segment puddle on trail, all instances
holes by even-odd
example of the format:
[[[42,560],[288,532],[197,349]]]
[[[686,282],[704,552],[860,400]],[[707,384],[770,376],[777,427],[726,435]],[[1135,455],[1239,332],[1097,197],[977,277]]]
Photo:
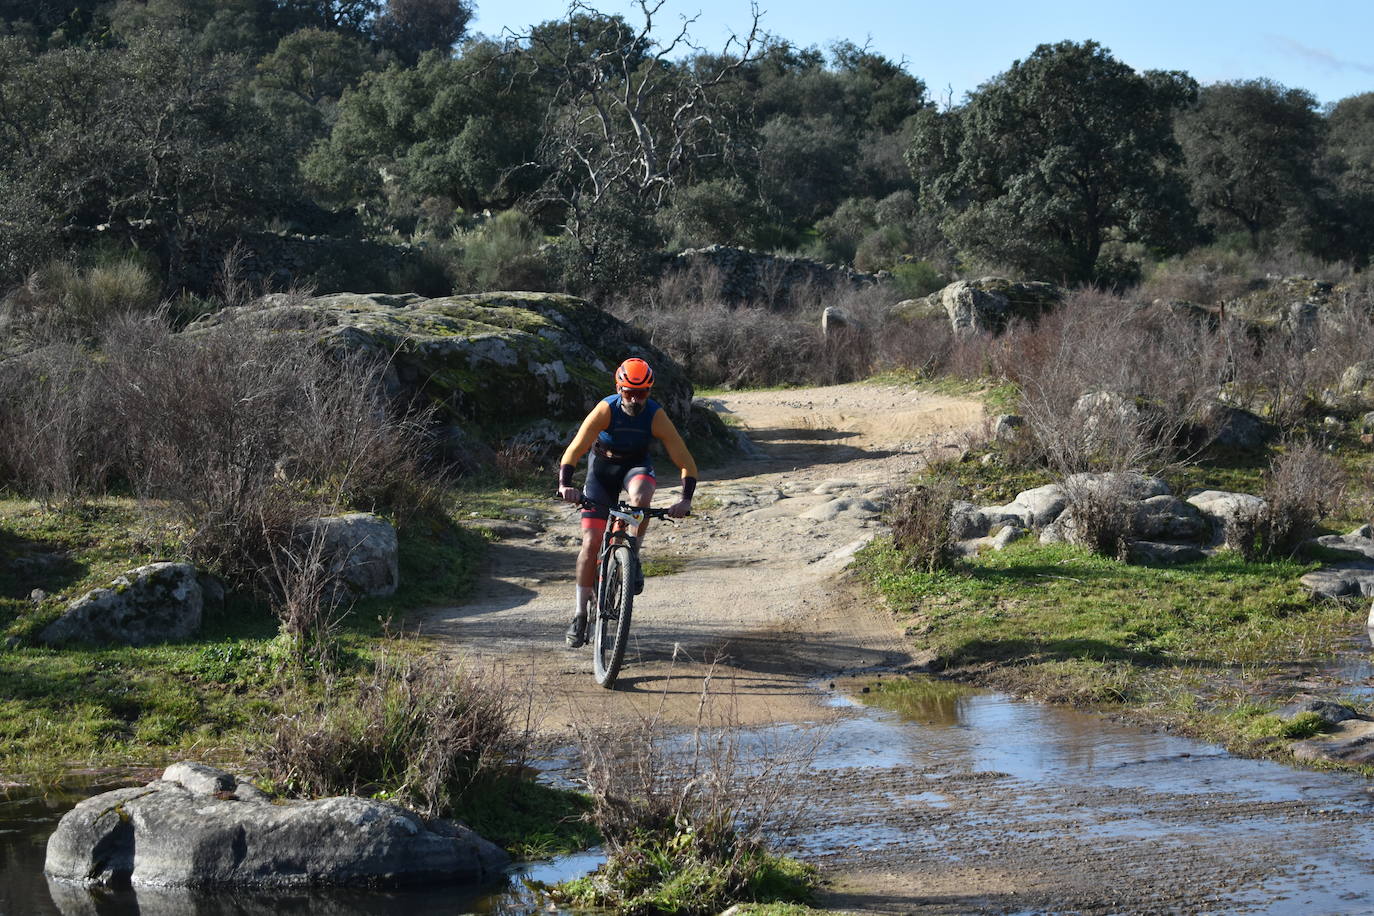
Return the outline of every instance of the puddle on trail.
[[[1180,888],[1171,900],[1185,910],[1268,913],[1374,912],[1374,805],[1362,779],[1344,774],[1307,772],[1232,756],[1214,746],[1170,735],[1143,732],[1083,714],[933,681],[883,708],[858,704],[839,689],[827,692],[840,711],[837,721],[739,730],[732,738],[739,757],[764,765],[790,755],[807,777],[796,783],[801,814],[789,822],[783,845],[804,858],[839,868],[925,859],[974,870],[1018,858],[1019,867],[1037,875],[1093,869],[1096,855],[1124,882]],[[0,796],[0,914],[98,913],[106,916],[189,912],[245,916],[283,911],[336,916],[429,913],[527,914],[541,911],[518,877],[550,882],[588,872],[602,860],[595,851],[525,866],[505,888],[474,894],[449,889],[198,897],[171,893],[112,896],[99,907],[58,908],[41,873],[44,845],[59,816],[76,800]],[[571,758],[540,767],[553,782],[572,774]],[[1211,905],[1186,895],[1201,881]],[[1075,857],[1061,854],[1066,841]]]

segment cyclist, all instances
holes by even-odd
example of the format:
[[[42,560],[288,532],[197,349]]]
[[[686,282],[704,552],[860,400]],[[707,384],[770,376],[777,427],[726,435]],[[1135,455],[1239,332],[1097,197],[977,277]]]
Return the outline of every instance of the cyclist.
[[[584,495],[601,507],[582,510],[583,539],[577,561],[575,612],[565,638],[569,647],[576,648],[586,644],[588,609],[593,598],[598,571],[598,549],[608,517],[607,506],[618,501],[622,489],[627,491],[631,505],[649,507],[657,484],[649,452],[654,439],[659,440],[682,475],[682,498],[667,510],[671,517],[680,518],[688,515],[697,480],[696,465],[680,434],[659,403],[649,398],[655,377],[647,361],[634,357],[625,360],[614,374],[616,393],[603,399],[591,410],[562,456],[559,473],[559,497],[578,504],[584,493],[572,485],[574,470],[584,454],[591,450]],[[643,590],[643,573],[636,569],[635,594]],[[634,534],[642,540],[648,524],[647,518]]]

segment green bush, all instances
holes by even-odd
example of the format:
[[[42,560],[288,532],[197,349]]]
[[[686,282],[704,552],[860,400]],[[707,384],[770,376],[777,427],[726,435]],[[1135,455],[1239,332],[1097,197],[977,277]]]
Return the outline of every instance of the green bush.
[[[470,228],[455,233],[454,242],[458,249],[451,263],[455,291],[482,292],[494,290],[523,290],[546,291],[552,289],[549,260],[542,250],[545,240],[541,230],[527,215],[518,210],[507,210]]]

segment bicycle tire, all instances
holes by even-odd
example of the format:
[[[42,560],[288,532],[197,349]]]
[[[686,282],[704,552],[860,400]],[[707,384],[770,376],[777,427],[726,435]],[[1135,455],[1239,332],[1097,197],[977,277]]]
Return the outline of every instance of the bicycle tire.
[[[593,637],[593,665],[595,678],[598,684],[608,689],[612,688],[623,663],[631,620],[633,601],[633,561],[629,547],[618,546],[611,549],[605,565]]]

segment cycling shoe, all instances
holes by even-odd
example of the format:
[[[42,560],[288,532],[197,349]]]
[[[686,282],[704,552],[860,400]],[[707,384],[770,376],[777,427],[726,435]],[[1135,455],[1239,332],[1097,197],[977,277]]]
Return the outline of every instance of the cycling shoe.
[[[587,620],[586,616],[576,616],[572,620],[565,634],[565,640],[568,647],[575,649],[584,646],[587,642],[586,636]]]

